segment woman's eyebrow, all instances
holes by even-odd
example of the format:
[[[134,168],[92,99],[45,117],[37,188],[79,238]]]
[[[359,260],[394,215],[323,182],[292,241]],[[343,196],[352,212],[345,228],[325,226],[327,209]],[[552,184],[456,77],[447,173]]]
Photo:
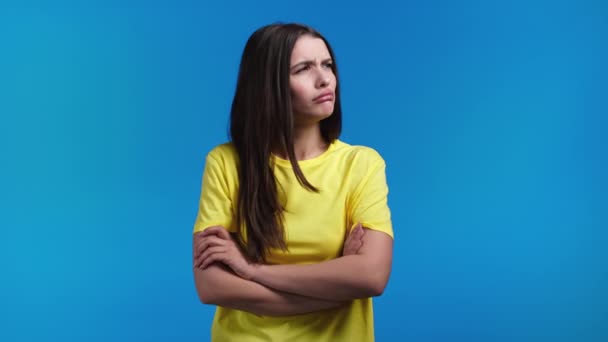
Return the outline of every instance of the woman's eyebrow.
[[[293,69],[299,66],[309,65],[313,65],[316,63],[312,60],[305,60],[297,63],[290,67],[290,69]],[[322,65],[323,63],[332,62],[332,58],[327,58],[321,61]]]

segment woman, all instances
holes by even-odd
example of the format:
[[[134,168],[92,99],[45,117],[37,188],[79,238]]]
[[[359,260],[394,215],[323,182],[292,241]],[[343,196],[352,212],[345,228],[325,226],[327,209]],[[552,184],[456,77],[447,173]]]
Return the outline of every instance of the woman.
[[[388,204],[384,160],[371,148],[350,145],[338,139],[341,129],[341,109],[336,65],[332,49],[323,36],[311,28],[296,24],[273,24],[258,29],[248,40],[242,57],[236,92],[231,109],[231,142],[217,146],[207,156],[203,178],[199,212],[194,226],[193,247],[194,278],[198,295],[203,303],[217,305],[212,331],[212,341],[374,341],[373,318],[371,297],[381,295],[388,281],[392,258],[393,233]]]

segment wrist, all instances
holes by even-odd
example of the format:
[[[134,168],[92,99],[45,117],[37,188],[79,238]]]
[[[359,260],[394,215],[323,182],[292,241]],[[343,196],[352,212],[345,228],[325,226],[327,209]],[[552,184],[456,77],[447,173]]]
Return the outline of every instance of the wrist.
[[[249,280],[254,282],[261,283],[260,281],[262,277],[262,273],[263,273],[267,266],[268,265],[262,264],[251,264],[251,272]]]

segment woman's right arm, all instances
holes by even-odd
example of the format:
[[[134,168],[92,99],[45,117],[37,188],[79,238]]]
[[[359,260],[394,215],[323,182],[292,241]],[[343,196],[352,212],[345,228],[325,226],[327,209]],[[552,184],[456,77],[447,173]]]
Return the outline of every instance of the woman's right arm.
[[[203,270],[193,266],[196,290],[201,302],[249,312],[257,315],[274,316],[285,316],[302,314],[340,307],[348,302],[322,300],[278,291],[271,289],[252,281],[246,280],[238,276],[221,264],[216,263]]]

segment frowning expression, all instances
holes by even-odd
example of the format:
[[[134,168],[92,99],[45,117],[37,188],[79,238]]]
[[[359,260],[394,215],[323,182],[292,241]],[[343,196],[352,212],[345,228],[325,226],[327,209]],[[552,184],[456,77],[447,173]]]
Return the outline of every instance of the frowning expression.
[[[335,100],[336,77],[332,69],[332,59],[326,45],[322,39],[314,37],[310,35],[304,35],[299,37],[294,46],[291,57],[290,72],[290,87],[295,124],[313,123],[329,117],[333,113]]]

